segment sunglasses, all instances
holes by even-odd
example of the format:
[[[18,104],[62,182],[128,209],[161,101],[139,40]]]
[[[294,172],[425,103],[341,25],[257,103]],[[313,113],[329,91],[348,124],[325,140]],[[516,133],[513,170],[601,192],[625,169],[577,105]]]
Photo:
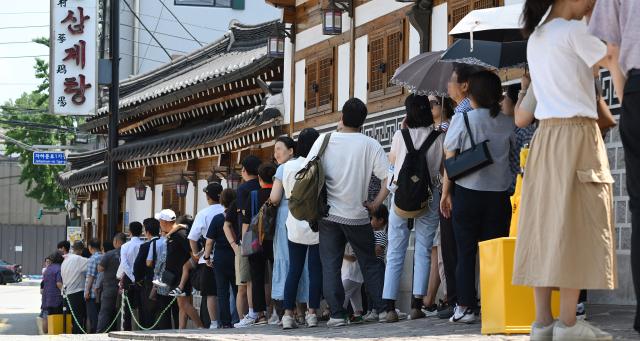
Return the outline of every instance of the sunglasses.
[[[429,100],[430,106],[431,110],[432,109],[436,106],[442,105],[440,104],[442,103],[435,100],[431,100],[430,102]]]

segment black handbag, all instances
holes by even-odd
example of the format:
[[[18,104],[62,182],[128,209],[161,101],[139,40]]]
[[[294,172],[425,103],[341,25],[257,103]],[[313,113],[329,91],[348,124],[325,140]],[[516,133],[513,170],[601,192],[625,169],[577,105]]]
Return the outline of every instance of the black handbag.
[[[196,264],[196,265],[192,271],[191,269],[190,278],[191,284],[193,288],[199,291],[201,290],[201,277],[200,264]]]
[[[474,141],[468,120],[467,113],[463,113],[465,124],[471,141],[472,147],[462,152],[457,153],[455,156],[445,160],[444,164],[449,180],[454,181],[479,170],[493,164],[493,162],[487,143],[489,139],[477,145]]]
[[[165,270],[162,275],[162,282],[168,285],[171,285],[173,282],[175,276],[176,275],[166,269]]]

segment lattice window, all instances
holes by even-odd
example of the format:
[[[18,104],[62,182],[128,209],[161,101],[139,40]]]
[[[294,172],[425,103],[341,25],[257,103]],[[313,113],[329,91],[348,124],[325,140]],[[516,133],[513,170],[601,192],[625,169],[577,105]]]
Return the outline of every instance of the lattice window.
[[[306,72],[307,86],[305,107],[306,109],[306,115],[314,115],[332,111],[334,98],[333,94],[334,86],[334,69],[333,48],[317,54],[317,58],[309,59],[307,62]]]
[[[369,42],[369,80],[368,87],[370,99],[385,97],[391,95],[402,93],[402,88],[388,83],[393,77],[397,69],[401,66],[404,61],[404,53],[405,45],[403,39],[404,22],[400,21],[371,34]]]
[[[494,6],[495,0],[475,0],[474,3],[473,8],[474,6],[474,10],[480,9],[493,8]]]
[[[176,187],[171,189],[163,189],[162,194],[162,209],[170,209],[174,211],[177,216],[183,215],[185,211],[185,204],[186,202],[185,197],[178,196]]]
[[[171,190],[169,189],[162,191],[162,209],[170,209],[171,207]]]
[[[452,27],[455,27],[470,11],[470,6],[468,3],[467,5],[461,6],[452,10]]]
[[[501,6],[503,0],[450,0],[447,2],[448,6],[448,31],[452,30],[463,18],[473,10],[491,8]],[[449,44],[451,44],[456,40],[450,37],[449,38]]]

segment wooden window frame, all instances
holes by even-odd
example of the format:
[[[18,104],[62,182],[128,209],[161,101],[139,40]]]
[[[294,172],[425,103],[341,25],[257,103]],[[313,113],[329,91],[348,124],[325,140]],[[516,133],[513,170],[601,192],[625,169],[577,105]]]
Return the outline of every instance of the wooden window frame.
[[[335,71],[336,65],[334,47],[321,51],[311,58],[306,59],[305,74],[305,100],[304,104],[305,112],[305,118],[307,118],[333,112],[335,99]],[[329,96],[329,102],[319,105],[325,97]],[[328,75],[322,73],[327,68],[321,69],[328,64]],[[317,84],[317,92],[312,92],[313,84]],[[322,83],[328,81],[328,86],[322,86]],[[316,96],[312,100],[311,96]]]
[[[389,83],[393,76],[397,68],[405,62],[406,48],[405,21],[404,19],[386,26],[369,34],[367,48],[368,52],[367,63],[367,95],[368,101],[375,101],[403,94],[406,92],[403,87]],[[397,59],[390,59],[390,54],[395,46],[399,47]],[[382,39],[382,58],[376,53],[380,52],[375,48],[380,45],[379,39]],[[374,82],[382,81],[381,89],[374,89]],[[379,70],[382,63],[385,63],[385,72],[381,73]],[[390,61],[397,62],[394,69],[390,69]],[[396,45],[391,45],[394,39],[399,39]]]
[[[503,6],[504,0],[449,0],[447,3],[447,13],[448,33],[454,28],[457,23],[454,19],[454,12],[464,7],[464,6],[468,6],[468,10],[463,14],[459,16],[461,20],[465,15],[474,10],[477,9],[491,8]],[[487,1],[493,2],[492,6],[488,7],[485,6],[479,7],[478,6]],[[448,36],[448,41],[449,47],[455,40],[451,36]]]
[[[173,186],[164,184],[162,192],[162,209],[170,209],[175,212],[177,217],[185,214],[186,209],[186,197],[181,197],[177,195],[177,190],[174,183]],[[175,203],[179,206],[177,210],[173,207]]]

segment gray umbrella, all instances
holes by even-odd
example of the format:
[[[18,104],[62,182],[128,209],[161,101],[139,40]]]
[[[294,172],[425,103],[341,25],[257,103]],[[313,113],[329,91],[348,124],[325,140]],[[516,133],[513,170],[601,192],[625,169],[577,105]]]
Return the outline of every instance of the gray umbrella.
[[[444,62],[439,62],[443,51],[423,53],[409,60],[398,68],[390,82],[394,84],[399,85],[407,89],[411,92],[417,95],[424,96],[432,95],[434,96],[449,97],[447,90],[447,85],[453,72],[454,63]]]

